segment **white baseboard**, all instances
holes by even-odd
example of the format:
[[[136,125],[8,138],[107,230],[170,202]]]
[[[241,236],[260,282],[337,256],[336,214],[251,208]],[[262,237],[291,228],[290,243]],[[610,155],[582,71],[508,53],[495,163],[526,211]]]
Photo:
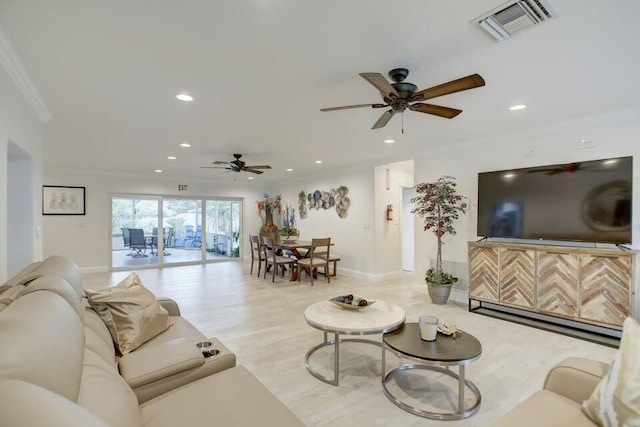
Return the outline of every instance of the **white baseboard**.
[[[402,277],[403,272],[399,271],[386,273],[377,274],[371,273],[367,273],[360,271],[344,268],[338,268],[338,275],[342,275],[353,278],[366,280],[373,281],[379,281],[390,280]]]
[[[454,301],[466,304],[468,304],[468,298],[467,291],[465,290],[461,290],[453,288],[452,288],[450,296],[450,299]]]

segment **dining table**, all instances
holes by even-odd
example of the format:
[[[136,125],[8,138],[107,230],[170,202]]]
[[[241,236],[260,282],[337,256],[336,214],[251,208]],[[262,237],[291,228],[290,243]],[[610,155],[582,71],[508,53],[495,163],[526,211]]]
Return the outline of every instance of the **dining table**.
[[[304,258],[306,258],[312,246],[312,242],[305,240],[282,240],[278,239],[275,243],[276,248],[289,251],[297,260]],[[297,281],[298,277],[298,268],[294,268],[291,277],[290,281]],[[329,246],[335,246],[332,242]]]

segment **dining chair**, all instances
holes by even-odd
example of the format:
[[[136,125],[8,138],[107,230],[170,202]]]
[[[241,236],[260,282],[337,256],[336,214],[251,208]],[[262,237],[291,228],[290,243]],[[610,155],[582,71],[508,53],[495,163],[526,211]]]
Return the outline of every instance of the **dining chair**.
[[[324,272],[328,283],[330,283],[329,263],[331,239],[329,238],[312,238],[312,244],[307,257],[297,260],[298,272],[298,281],[300,281],[303,269],[308,271],[311,279],[311,283],[313,286],[314,273],[320,267],[324,268]]]
[[[264,260],[264,256],[262,248],[260,241],[259,236],[255,235],[250,235],[249,237],[251,249],[251,267],[250,274],[253,274],[254,262],[257,261],[258,263],[258,271],[257,275],[260,276],[261,267]]]
[[[143,229],[129,229],[130,244],[130,248],[137,252],[131,257],[135,258],[148,257],[146,254],[146,249],[147,247]]]
[[[278,255],[274,240],[271,236],[261,236],[261,241],[265,264],[264,277],[265,279],[269,264],[272,266],[272,282],[275,282],[276,271],[280,266],[282,269],[282,276],[284,277],[285,266],[288,265],[292,268],[296,261],[294,259]]]

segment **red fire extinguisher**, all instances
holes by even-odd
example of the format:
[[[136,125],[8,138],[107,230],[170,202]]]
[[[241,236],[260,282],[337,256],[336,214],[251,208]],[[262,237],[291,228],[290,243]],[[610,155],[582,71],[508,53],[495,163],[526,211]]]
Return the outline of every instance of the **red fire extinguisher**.
[[[386,209],[386,220],[389,221],[393,221],[393,205],[389,204]]]

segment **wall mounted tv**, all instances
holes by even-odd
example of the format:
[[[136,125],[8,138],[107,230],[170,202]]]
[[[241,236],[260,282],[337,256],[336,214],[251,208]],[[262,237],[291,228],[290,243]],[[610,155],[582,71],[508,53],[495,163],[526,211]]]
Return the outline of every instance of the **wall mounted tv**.
[[[478,215],[477,232],[479,236],[492,237],[612,243],[631,243],[632,199],[632,156],[606,159],[482,173],[478,173]]]

